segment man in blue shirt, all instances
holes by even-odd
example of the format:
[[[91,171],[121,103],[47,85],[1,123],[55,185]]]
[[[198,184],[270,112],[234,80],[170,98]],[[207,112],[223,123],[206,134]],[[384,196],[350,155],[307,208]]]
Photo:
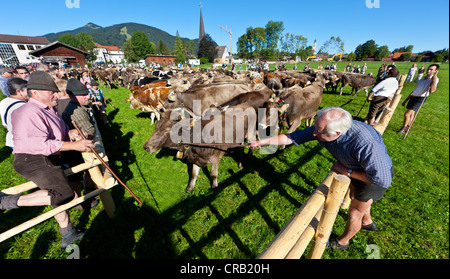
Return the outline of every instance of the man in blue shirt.
[[[330,152],[338,161],[332,166],[331,170],[339,174],[347,175],[351,178],[350,193],[352,202],[348,212],[348,219],[344,233],[335,239],[330,239],[329,244],[333,249],[346,250],[352,237],[362,229],[374,231],[378,228],[371,218],[370,211],[372,203],[381,199],[386,189],[391,185],[393,174],[393,168],[391,159],[388,154],[380,133],[369,125],[358,121],[354,121],[350,113],[338,107],[323,108],[319,113],[314,126],[288,134],[284,134],[252,143],[247,147],[256,148],[266,145],[288,145],[293,143],[299,145],[315,139]]]
[[[7,85],[8,80],[12,78],[14,73],[11,69],[4,67],[0,67],[0,89],[5,96],[7,97],[11,96],[10,95]]]

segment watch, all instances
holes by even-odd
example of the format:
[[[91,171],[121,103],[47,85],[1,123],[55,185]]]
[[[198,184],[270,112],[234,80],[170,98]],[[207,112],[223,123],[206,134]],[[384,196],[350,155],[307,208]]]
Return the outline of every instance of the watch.
[[[353,171],[354,170],[350,169],[348,171],[348,177],[351,177],[351,175]]]

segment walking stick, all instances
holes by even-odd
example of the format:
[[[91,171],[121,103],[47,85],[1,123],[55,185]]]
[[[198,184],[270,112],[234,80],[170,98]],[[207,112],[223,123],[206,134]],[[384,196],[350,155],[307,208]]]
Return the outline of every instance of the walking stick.
[[[353,117],[358,117],[360,113],[365,105],[367,101],[367,98],[365,98],[365,100],[361,108],[356,116]]]
[[[424,103],[427,98],[428,97],[424,97],[424,99],[423,99],[419,108],[416,113],[415,113],[410,125],[409,126],[407,129],[406,133],[405,131],[405,135],[403,139],[404,141],[408,135],[411,128],[420,110]]]
[[[95,150],[94,148],[90,147],[89,148],[91,151],[99,160],[110,172],[113,176],[133,197],[149,214],[159,222],[156,216],[146,207],[144,205],[140,199],[127,187],[113,171],[109,166],[101,157]],[[86,138],[80,129],[74,121],[72,121],[72,123],[78,132],[81,137],[85,140]]]

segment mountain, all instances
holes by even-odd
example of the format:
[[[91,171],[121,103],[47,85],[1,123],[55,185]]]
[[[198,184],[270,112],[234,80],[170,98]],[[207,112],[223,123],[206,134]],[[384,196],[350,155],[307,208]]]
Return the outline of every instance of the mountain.
[[[84,26],[73,30],[69,30],[56,33],[51,33],[41,36],[46,38],[51,42],[57,41],[60,36],[66,33],[69,33],[75,36],[77,33],[84,32],[92,36],[94,41],[95,42],[101,45],[122,47],[126,40],[132,36],[137,31],[143,31],[148,36],[149,40],[157,45],[160,39],[173,51],[176,37],[160,29],[143,24],[131,23],[122,23],[107,27],[103,27],[93,23],[89,23]],[[198,49],[198,39],[194,39],[195,48]],[[181,38],[185,40],[191,40],[187,38]]]

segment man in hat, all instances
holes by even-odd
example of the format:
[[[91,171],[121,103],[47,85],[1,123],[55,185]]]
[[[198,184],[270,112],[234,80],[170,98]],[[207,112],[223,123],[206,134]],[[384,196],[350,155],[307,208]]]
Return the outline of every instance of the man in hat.
[[[87,139],[93,139],[96,131],[95,126],[95,121],[92,110],[90,107],[90,102],[89,91],[85,85],[75,78],[72,78],[67,81],[66,92],[69,96],[70,100],[62,114],[62,118],[70,130],[75,128],[72,122],[73,120],[79,128],[87,133]],[[76,195],[76,197],[81,196],[81,186],[80,181],[83,181],[85,188],[85,194],[93,189],[92,186],[92,181],[87,171],[69,177],[69,181],[73,181],[73,185]],[[65,157],[68,157],[67,164],[71,167],[78,165],[84,162],[84,159],[79,151],[66,151]],[[83,208],[88,209],[97,205],[99,200],[92,199],[87,201],[80,206]]]
[[[0,198],[0,210],[11,209],[27,206],[44,206],[51,205],[56,207],[71,201],[74,197],[74,192],[62,168],[63,163],[60,156],[62,151],[75,150],[85,153],[94,147],[91,140],[75,140],[80,137],[77,130],[70,130],[55,110],[58,100],[58,88],[49,74],[41,71],[31,73],[27,88],[29,99],[28,103],[15,110],[12,115],[14,150],[13,149],[14,159],[13,166],[16,172],[25,178],[32,181],[38,186],[39,190],[29,194],[4,196]],[[54,216],[59,226],[62,237],[61,248],[65,248],[85,235],[84,233],[76,229],[70,221],[68,212],[64,211]]]
[[[84,130],[88,133],[88,138],[93,138],[95,134],[95,123],[90,105],[90,93],[87,87],[78,80],[74,78],[70,78],[67,83],[66,91],[70,98],[71,99],[67,106],[62,114],[62,117],[65,122],[71,129],[75,128],[72,123],[73,120],[80,129]]]
[[[14,73],[14,71],[8,68],[4,67],[0,67],[0,89],[5,96],[9,97],[10,95],[7,85],[8,80],[12,78]]]

